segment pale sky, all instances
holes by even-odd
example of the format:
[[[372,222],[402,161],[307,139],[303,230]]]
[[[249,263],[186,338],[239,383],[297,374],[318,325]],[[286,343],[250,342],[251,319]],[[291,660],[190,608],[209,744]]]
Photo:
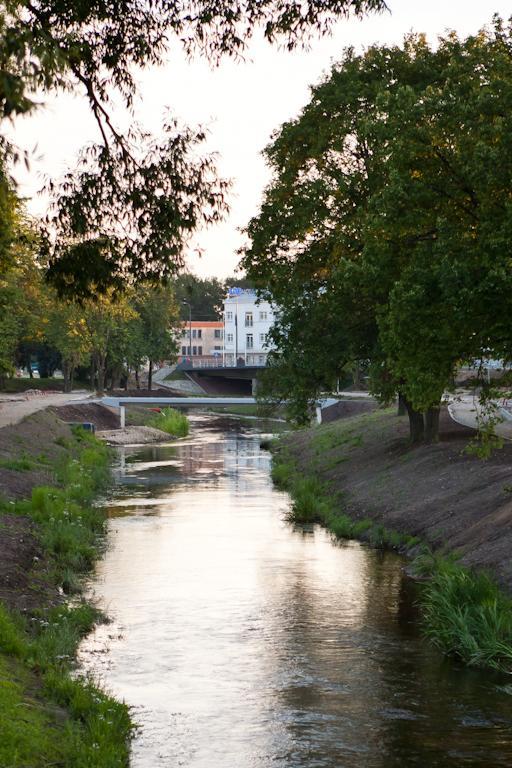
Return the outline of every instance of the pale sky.
[[[168,107],[182,122],[192,125],[200,124],[209,128],[208,150],[218,152],[219,174],[233,180],[233,189],[230,198],[231,212],[224,222],[197,235],[187,259],[188,267],[198,275],[223,277],[233,273],[238,261],[236,251],[243,240],[239,231],[258,210],[263,190],[270,177],[261,153],[273,133],[284,121],[296,116],[309,99],[309,86],[317,83],[333,62],[339,60],[344,47],[352,44],[358,51],[374,43],[399,43],[408,31],[425,32],[432,42],[449,28],[465,36],[490,23],[495,11],[506,18],[512,13],[510,2],[481,0],[387,0],[391,12],[367,17],[361,21],[341,21],[330,38],[313,41],[308,50],[289,53],[270,46],[259,38],[252,42],[244,63],[226,60],[217,69],[198,59],[188,62],[179,48],[172,50],[164,67],[146,70],[140,74],[140,96],[136,117],[157,134],[164,111]],[[29,199],[29,210],[36,215],[44,212],[46,200],[38,194],[44,175],[56,177],[72,165],[78,151],[87,142],[100,140],[97,127],[88,110],[85,98],[62,95],[47,101],[35,116],[18,120],[15,127],[15,140],[21,147],[32,149],[37,145],[29,175],[20,166],[16,171],[21,193]],[[198,245],[205,254],[199,259],[193,251]]]

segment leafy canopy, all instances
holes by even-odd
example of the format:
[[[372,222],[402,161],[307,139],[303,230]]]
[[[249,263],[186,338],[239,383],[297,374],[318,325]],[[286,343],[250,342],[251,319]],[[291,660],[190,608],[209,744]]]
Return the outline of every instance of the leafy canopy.
[[[384,0],[197,0],[188,3],[181,0],[73,0],[8,0],[0,4],[0,115],[5,119],[29,113],[37,106],[36,94],[59,90],[85,93],[98,126],[101,142],[82,151],[77,168],[66,175],[61,183],[50,183],[53,206],[47,222],[49,275],[60,291],[82,296],[120,286],[126,279],[162,279],[175,275],[183,264],[183,248],[196,227],[214,222],[226,211],[226,182],[218,181],[212,156],[198,157],[204,135],[202,131],[182,128],[170,117],[165,120],[161,139],[154,138],[135,124],[124,134],[116,126],[111,113],[114,98],[121,101],[129,111],[134,106],[137,68],[162,64],[171,45],[182,45],[189,54],[198,52],[215,61],[221,56],[241,54],[254,30],[260,27],[269,41],[284,41],[291,49],[313,33],[325,33],[339,16],[385,9]],[[3,136],[0,146],[4,165],[20,156],[20,150]]]

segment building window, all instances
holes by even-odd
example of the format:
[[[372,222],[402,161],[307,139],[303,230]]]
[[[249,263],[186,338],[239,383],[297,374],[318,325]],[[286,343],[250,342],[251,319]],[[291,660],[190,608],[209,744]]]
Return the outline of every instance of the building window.
[[[260,365],[264,365],[265,363],[265,356],[263,355],[259,355],[258,357],[258,361]]]
[[[219,339],[221,338],[221,330],[219,329],[215,329],[214,332],[214,338]]]
[[[246,312],[245,315],[245,326],[248,327],[252,327],[253,325],[253,313],[251,312]]]
[[[221,351],[222,349],[222,347],[220,346],[214,346],[214,350],[217,351]]]
[[[196,338],[197,333],[196,329],[193,329],[192,332],[192,338]]]
[[[248,349],[252,349],[253,347],[253,334],[247,334],[246,337],[246,348]]]
[[[197,338],[200,339],[202,338],[202,329],[198,329],[197,332]]]
[[[229,310],[226,314],[226,321],[228,321],[228,322],[233,320],[233,313],[230,311]]]
[[[233,343],[233,335],[232,333],[228,333],[226,337],[227,341],[227,343]]]
[[[182,354],[184,357],[187,353],[187,348],[186,346],[182,346]]]
[[[267,320],[267,312],[265,311],[260,311],[259,316],[260,321],[263,321]]]
[[[266,338],[266,334],[264,333],[260,333],[259,337],[260,341],[260,343],[264,344],[265,343],[267,339]]]
[[[198,349],[198,354],[202,356],[203,350],[202,346],[199,346]]]
[[[193,346],[192,350],[192,354],[195,355],[197,355],[197,347],[195,346]]]

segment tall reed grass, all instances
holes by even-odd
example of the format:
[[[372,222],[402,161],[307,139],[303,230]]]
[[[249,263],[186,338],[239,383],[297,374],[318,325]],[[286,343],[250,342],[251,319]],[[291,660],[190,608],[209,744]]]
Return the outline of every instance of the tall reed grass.
[[[161,412],[157,414],[149,421],[149,425],[166,432],[176,437],[184,437],[188,435],[189,431],[189,422],[187,416],[176,409],[168,408],[164,408]]]

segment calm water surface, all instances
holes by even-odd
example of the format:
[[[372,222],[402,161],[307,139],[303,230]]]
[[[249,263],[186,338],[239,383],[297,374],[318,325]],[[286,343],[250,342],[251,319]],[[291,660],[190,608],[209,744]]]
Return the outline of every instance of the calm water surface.
[[[110,547],[96,569],[93,590],[114,621],[97,629],[83,644],[80,655],[83,667],[98,676],[108,688],[131,705],[140,730],[133,744],[132,768],[267,768],[322,768],[412,766],[512,766],[512,680],[496,674],[470,671],[445,660],[418,637],[410,587],[404,578],[400,558],[377,553],[354,542],[336,546],[322,529],[295,530],[282,520],[289,503],[288,496],[273,489],[269,475],[270,456],[259,448],[259,424],[194,415],[191,438],[177,444],[121,449],[118,483],[107,508],[110,516]]]

